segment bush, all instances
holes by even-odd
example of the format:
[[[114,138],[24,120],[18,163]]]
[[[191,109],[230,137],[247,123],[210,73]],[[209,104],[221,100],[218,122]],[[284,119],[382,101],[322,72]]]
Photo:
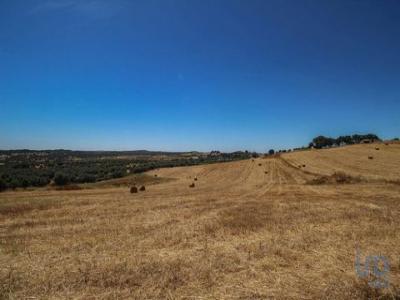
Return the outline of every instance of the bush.
[[[4,191],[7,187],[5,181],[4,180],[0,178],[0,192]]]
[[[318,176],[307,182],[307,184],[315,185],[328,184],[343,184],[358,183],[362,181],[362,177],[354,177],[347,174],[343,172],[335,172],[335,173],[329,176]]]
[[[319,136],[315,138],[314,138],[312,142],[315,148],[320,149],[324,147],[328,147],[333,145],[335,142],[335,140],[331,138],[323,136]]]
[[[60,173],[59,173],[55,175],[54,180],[55,184],[59,186],[62,186],[68,184],[70,180],[68,176],[64,174]]]
[[[269,155],[271,155],[275,154],[275,151],[272,149],[271,148],[268,152]]]

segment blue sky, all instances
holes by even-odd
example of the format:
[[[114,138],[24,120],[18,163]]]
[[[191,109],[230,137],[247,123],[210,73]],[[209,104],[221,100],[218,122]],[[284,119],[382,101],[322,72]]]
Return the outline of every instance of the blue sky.
[[[312,137],[320,134],[336,136],[343,134],[372,132],[389,139],[400,134],[400,2],[395,0],[376,1],[286,0],[228,0],[158,0],[127,1],[123,0],[0,0],[0,149],[24,148],[39,149],[65,148],[69,149],[104,150],[144,149],[165,150],[248,150],[265,151],[270,148],[287,148],[306,145]]]

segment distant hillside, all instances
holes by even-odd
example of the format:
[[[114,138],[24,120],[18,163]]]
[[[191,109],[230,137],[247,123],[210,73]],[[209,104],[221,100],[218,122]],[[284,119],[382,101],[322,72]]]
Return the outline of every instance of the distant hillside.
[[[250,158],[252,154],[244,152],[223,153],[216,151],[210,153],[192,152],[173,152],[138,150],[130,151],[91,151],[55,150],[33,150],[22,149],[18,150],[0,150],[0,190],[12,188],[35,186],[44,186],[49,184],[64,185],[71,183],[89,183],[118,178],[159,168],[195,165],[231,161]]]
[[[335,172],[342,172],[354,176],[360,176],[371,179],[400,180],[400,144],[394,142],[392,143],[381,143],[367,144],[349,145],[349,146],[318,150],[312,149],[308,151],[299,151],[282,154],[281,157],[295,167],[307,172],[323,175],[331,175]]]

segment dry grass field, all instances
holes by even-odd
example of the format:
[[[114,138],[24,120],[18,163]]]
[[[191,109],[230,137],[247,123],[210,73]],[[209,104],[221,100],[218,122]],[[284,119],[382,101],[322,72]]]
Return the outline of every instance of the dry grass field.
[[[42,190],[0,193],[0,299],[400,299],[400,183],[400,145],[377,144],[290,153],[277,157],[218,164],[157,170],[147,173],[153,178],[168,178],[172,180],[146,181],[146,191],[130,195],[128,187],[98,186],[90,189],[63,191]],[[387,288],[375,288],[368,285],[374,278],[359,278],[355,271],[355,260],[357,248],[363,261],[367,255],[385,255],[390,263]],[[326,183],[309,185],[309,181],[320,175],[332,175],[336,170],[362,179],[357,182],[346,184]],[[188,188],[194,182],[196,187]]]

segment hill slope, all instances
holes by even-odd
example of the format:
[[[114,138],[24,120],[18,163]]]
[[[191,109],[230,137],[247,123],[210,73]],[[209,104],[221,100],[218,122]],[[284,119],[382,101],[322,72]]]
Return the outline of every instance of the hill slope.
[[[318,150],[302,151],[284,154],[283,158],[294,166],[299,166],[306,165],[303,170],[323,175],[330,175],[335,172],[341,171],[354,176],[362,176],[367,178],[376,179],[396,180],[400,179],[400,144],[390,144],[386,145],[382,143],[373,144],[355,145],[337,148]]]
[[[21,298],[136,299],[378,299],[400,297],[400,234],[400,185],[377,181],[337,185],[330,184],[310,185],[306,182],[315,176],[286,162],[307,164],[305,168],[323,174],[339,169],[367,176],[372,174],[381,178],[394,178],[397,172],[389,166],[390,162],[397,164],[400,152],[398,146],[378,151],[371,144],[337,149],[294,153],[270,158],[188,167],[155,170],[147,173],[154,178],[172,178],[147,187],[145,192],[130,195],[128,187],[92,189],[75,191],[36,191],[0,193],[0,283],[0,298]],[[354,269],[356,251],[360,252],[362,263],[367,255],[384,255],[390,264],[390,274],[381,280],[391,280],[387,289],[373,289],[366,278],[360,278]],[[365,170],[359,161],[371,152],[377,156]]]

